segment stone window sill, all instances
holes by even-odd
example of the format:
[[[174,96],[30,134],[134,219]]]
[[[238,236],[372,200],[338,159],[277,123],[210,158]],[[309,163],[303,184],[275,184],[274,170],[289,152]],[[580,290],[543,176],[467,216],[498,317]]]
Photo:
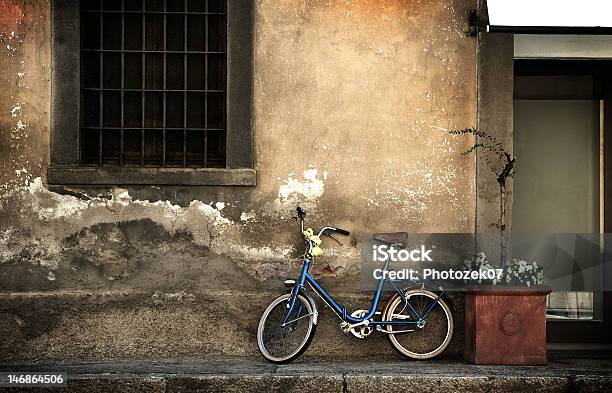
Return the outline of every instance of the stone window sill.
[[[256,170],[248,168],[227,169],[209,168],[127,168],[83,167],[51,167],[48,171],[48,183],[54,185],[148,185],[171,186],[200,186],[204,185],[215,186],[256,186]]]

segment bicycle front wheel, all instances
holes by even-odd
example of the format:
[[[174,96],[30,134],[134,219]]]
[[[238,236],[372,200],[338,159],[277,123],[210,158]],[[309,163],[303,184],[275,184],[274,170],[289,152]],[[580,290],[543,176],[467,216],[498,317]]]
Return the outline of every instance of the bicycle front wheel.
[[[395,333],[388,333],[387,337],[391,345],[401,354],[407,357],[421,360],[430,359],[439,355],[447,348],[452,339],[454,326],[453,317],[449,306],[440,298],[433,306],[421,327],[413,325],[388,325],[388,330]],[[407,300],[417,313],[421,315],[436,301],[437,295],[429,291],[423,290],[412,290],[405,293]],[[399,295],[395,295],[388,301],[383,314],[385,320],[409,320],[414,318],[408,311],[408,307]]]
[[[308,347],[313,339],[316,327],[314,320],[314,311],[309,301],[303,295],[298,295],[291,315],[283,327],[283,321],[289,306],[291,294],[286,294],[274,300],[263,313],[258,326],[257,338],[259,350],[268,361],[279,364],[287,363],[299,357]]]

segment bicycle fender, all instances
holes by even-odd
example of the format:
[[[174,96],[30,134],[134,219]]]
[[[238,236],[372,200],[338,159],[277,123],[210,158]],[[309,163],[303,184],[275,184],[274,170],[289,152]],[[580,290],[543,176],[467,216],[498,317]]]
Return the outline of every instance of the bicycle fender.
[[[447,292],[445,292],[442,296],[441,298],[449,307],[452,313],[456,313],[457,311],[453,300],[449,295],[448,297]],[[433,292],[437,294],[435,295],[439,295],[439,291],[435,291]]]
[[[318,315],[319,315],[317,307],[315,302],[313,298],[306,291],[302,290],[300,290],[299,294],[303,296],[309,302],[312,309],[313,315],[313,324],[317,326],[318,320]]]
[[[451,311],[451,312],[456,313],[457,309],[455,305],[455,301],[449,296],[447,291],[445,291],[442,296],[441,298],[449,307]],[[435,295],[439,295],[441,291],[441,290],[438,289],[424,288],[418,285],[414,285],[401,289],[404,293],[410,290],[415,289],[422,289],[427,290],[435,294]]]

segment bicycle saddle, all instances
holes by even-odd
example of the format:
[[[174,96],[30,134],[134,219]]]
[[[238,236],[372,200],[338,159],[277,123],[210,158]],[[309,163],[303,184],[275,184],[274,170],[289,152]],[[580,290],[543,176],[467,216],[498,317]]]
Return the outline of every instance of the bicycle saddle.
[[[408,240],[408,233],[404,232],[395,232],[391,233],[375,233],[373,236],[374,240],[380,241],[382,242],[391,244],[396,243],[402,243]]]

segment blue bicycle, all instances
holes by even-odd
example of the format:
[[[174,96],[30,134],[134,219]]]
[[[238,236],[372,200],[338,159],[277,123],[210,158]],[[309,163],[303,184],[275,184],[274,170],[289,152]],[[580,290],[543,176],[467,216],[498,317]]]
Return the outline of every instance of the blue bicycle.
[[[306,248],[302,269],[298,280],[286,280],[285,285],[291,288],[291,292],[275,299],[264,312],[260,320],[257,333],[258,347],[264,357],[270,362],[280,364],[291,362],[304,353],[313,340],[318,320],[317,306],[309,292],[308,286],[327,304],[342,321],[340,326],[343,331],[362,339],[377,331],[387,335],[389,342],[400,354],[413,359],[429,359],[439,355],[448,347],[452,338],[454,325],[451,310],[443,298],[444,290],[437,293],[420,288],[401,290],[383,275],[378,282],[369,310],[357,310],[351,313],[334,299],[316,280],[309,272],[315,257],[322,253],[320,246],[322,236],[329,236],[341,244],[334,234],[349,235],[349,231],[329,226],[324,227],[316,235],[311,228],[304,229],[305,212],[298,206],[297,211]],[[377,312],[385,282],[389,283],[394,292],[381,312]],[[383,269],[388,268],[388,260]]]

